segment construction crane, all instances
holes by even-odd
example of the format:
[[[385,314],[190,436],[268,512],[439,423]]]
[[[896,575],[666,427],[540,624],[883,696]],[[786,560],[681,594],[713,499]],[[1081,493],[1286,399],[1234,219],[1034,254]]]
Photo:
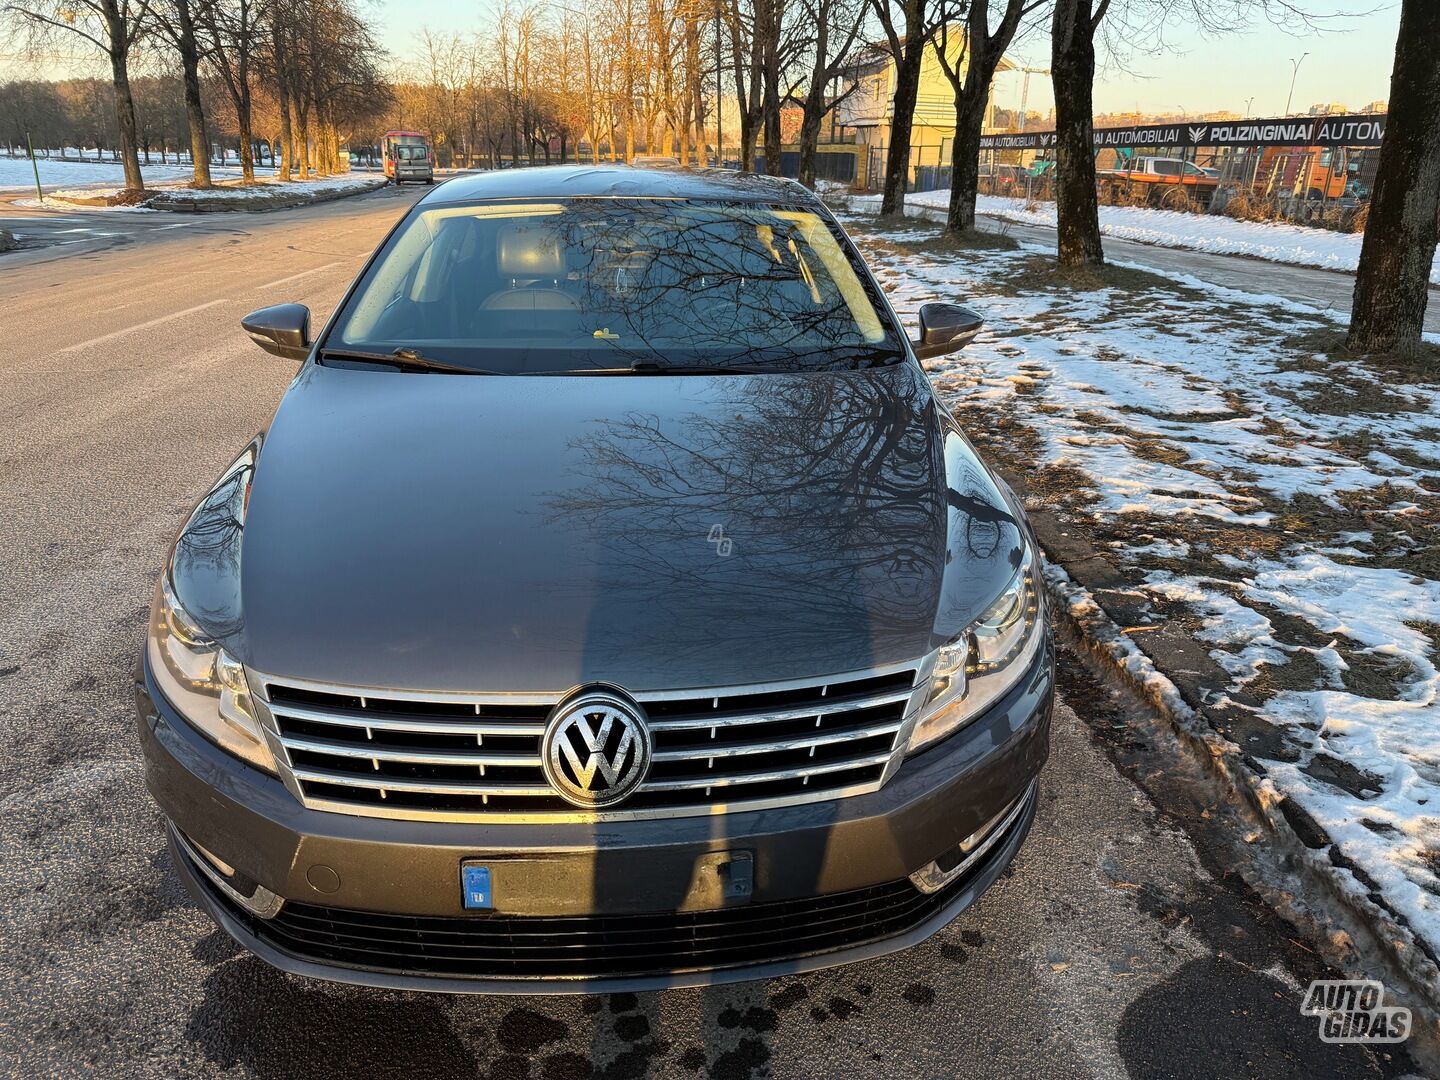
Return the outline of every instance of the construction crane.
[[[1028,99],[1028,92],[1031,73],[1039,74],[1047,77],[1051,75],[1050,69],[1029,67],[1027,66],[1020,69],[1023,73],[1022,91],[1019,114],[1019,131],[1023,132],[1026,127],[1026,110]]]

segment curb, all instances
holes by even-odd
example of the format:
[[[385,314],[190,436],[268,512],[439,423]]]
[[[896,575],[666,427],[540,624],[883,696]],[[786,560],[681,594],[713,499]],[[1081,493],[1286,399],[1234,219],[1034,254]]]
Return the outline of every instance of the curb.
[[[320,192],[288,191],[281,186],[274,197],[211,197],[202,199],[177,197],[172,193],[173,189],[157,189],[154,194],[133,205],[138,208],[177,213],[197,213],[242,212],[259,213],[311,205],[369,193],[384,187],[387,181],[374,178],[370,183]],[[56,205],[78,208],[110,207],[118,204],[99,198],[61,198],[47,195],[47,201]]]
[[[376,180],[365,186],[358,185],[324,192],[290,192],[271,198],[243,198],[228,199],[221,197],[201,199],[177,199],[163,191],[142,204],[153,210],[183,213],[206,213],[239,211],[256,213],[317,204],[368,193],[385,186],[385,180]]]
[[[1261,763],[1230,736],[1256,741],[1264,736],[1234,724],[1234,714],[1208,702],[1216,686],[1229,686],[1229,678],[1210,657],[1207,647],[1180,631],[1164,628],[1146,634],[1144,649],[1103,605],[1102,594],[1111,589],[1120,597],[1130,586],[1110,562],[1083,538],[1067,530],[1055,513],[1040,508],[1027,514],[1047,558],[1043,577],[1058,620],[1090,658],[1154,708],[1203,767],[1259,820],[1292,869],[1353,919],[1406,985],[1396,988],[1420,1002],[1434,1016],[1440,1015],[1440,961],[1402,916],[1387,907],[1363,871],[1348,860],[1324,830],[1295,800],[1277,790]],[[1005,469],[996,469],[1012,487],[1024,496],[1024,479]],[[1218,672],[1221,681],[1206,684]]]

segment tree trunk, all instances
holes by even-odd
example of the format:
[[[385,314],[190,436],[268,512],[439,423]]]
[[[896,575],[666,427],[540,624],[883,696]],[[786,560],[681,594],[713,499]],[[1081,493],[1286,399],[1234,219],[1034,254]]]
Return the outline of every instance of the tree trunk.
[[[740,131],[739,138],[742,172],[754,172],[755,145],[756,139],[755,122],[756,118],[749,110],[740,112]]]
[[[307,179],[311,173],[312,159],[310,144],[310,132],[309,119],[311,106],[307,101],[303,108],[297,101],[297,118],[299,130],[297,155],[296,160],[299,167],[299,171],[301,179]]]
[[[818,141],[823,121],[824,104],[823,91],[819,94],[812,90],[804,102],[799,138],[799,161],[798,176],[799,182],[811,189],[815,187],[818,150]]]
[[[288,154],[292,174],[298,179],[306,179],[303,158],[300,152],[300,142],[297,134],[298,126],[298,101],[297,99],[294,115],[289,125],[290,139],[288,149]]]
[[[903,44],[901,59],[896,68],[896,78],[885,179],[880,210],[881,216],[903,215],[905,194],[908,186],[913,119],[918,94],[921,66],[927,45],[924,35],[911,32]]]
[[[956,131],[952,144],[952,176],[945,232],[951,234],[968,232],[974,230],[978,183],[978,166],[986,100],[988,96],[989,84],[988,79],[968,94],[956,93]]]
[[[128,49],[126,45],[126,28],[114,0],[105,0],[104,10],[111,47],[109,54],[111,61],[115,108],[126,189],[144,191],[144,185],[137,153],[137,127],[133,97],[128,77]]]
[[[761,36],[763,141],[766,173],[773,176],[782,175],[780,97],[780,54],[781,14],[779,0],[757,0],[756,34]]]
[[[1066,267],[1103,265],[1104,259],[1099,228],[1093,138],[1094,25],[1091,0],[1057,0],[1052,21],[1052,67],[1056,116],[1056,198],[1059,265]]]
[[[235,102],[239,135],[239,155],[243,181],[248,184],[253,183],[255,178],[254,167],[252,121],[250,100],[248,89],[237,96]]]
[[[207,189],[212,186],[209,162],[209,147],[200,85],[198,48],[187,4],[179,5],[181,22],[177,47],[182,65],[185,104],[190,140],[194,187]]]
[[[277,141],[278,153],[272,153],[273,162],[277,167],[277,178],[283,182],[291,180],[294,162],[291,150],[292,142],[290,115],[290,97],[287,73],[287,55],[283,31],[276,25],[272,35],[276,73],[277,102],[280,125],[279,137]]]
[[[781,147],[781,124],[778,85],[778,74],[773,81],[767,72],[765,91],[764,121],[763,125],[765,170],[768,175],[779,176],[783,174]]]
[[[1440,127],[1440,6],[1432,0],[1404,0],[1392,74],[1388,114],[1358,267],[1348,342],[1350,349],[1367,353],[1397,351],[1413,353],[1419,349],[1428,297],[1429,275],[1437,244],[1437,209],[1440,205],[1440,141],[1435,134]]]
[[[293,177],[294,162],[292,149],[293,143],[288,92],[284,86],[284,80],[280,79],[279,104],[280,131],[276,144],[277,149],[274,155],[277,166],[277,176],[282,181],[290,181]]]

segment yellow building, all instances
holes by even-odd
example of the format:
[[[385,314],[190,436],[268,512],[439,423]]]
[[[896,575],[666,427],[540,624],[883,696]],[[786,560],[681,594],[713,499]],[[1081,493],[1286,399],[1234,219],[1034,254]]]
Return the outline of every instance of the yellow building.
[[[869,147],[869,188],[882,186],[893,118],[896,65],[887,48],[873,47],[862,51],[842,80],[841,92],[855,88],[836,108],[836,123],[848,135],[853,132],[856,142]],[[950,167],[955,126],[954,91],[932,44],[924,51],[911,136],[911,180],[913,184],[921,170]],[[958,63],[964,71],[966,50],[963,33],[950,33],[945,51],[952,68]],[[1002,57],[996,73],[1017,69],[1014,63]],[[987,103],[986,126],[990,126],[994,106],[993,99]]]

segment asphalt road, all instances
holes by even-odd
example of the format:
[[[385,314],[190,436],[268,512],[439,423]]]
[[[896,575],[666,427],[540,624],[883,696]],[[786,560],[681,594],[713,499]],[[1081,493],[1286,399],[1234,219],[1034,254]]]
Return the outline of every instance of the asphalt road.
[[[901,955],[775,983],[599,998],[488,998],[401,994],[342,988],[285,976],[237,950],[193,905],[171,871],[158,814],[144,791],[129,690],[149,597],[169,540],[191,503],[269,415],[295,369],[248,344],[236,322],[245,311],[284,299],[308,303],[322,319],[373,245],[418,192],[389,192],[266,216],[217,215],[176,229],[135,228],[123,238],[18,253],[0,268],[0,712],[0,1077],[579,1077],[753,1076],[1323,1077],[1399,1075],[1405,1058],[1325,1045],[1299,1010],[1302,987],[1321,972],[1308,948],[1226,871],[1222,845],[1199,814],[1168,808],[1162,783],[1154,800],[1112,761],[1107,732],[1125,727],[1106,698],[1067,659],[1063,684],[1086,718],[1061,705],[1034,830],[1013,868],[976,906],[930,941]]]

